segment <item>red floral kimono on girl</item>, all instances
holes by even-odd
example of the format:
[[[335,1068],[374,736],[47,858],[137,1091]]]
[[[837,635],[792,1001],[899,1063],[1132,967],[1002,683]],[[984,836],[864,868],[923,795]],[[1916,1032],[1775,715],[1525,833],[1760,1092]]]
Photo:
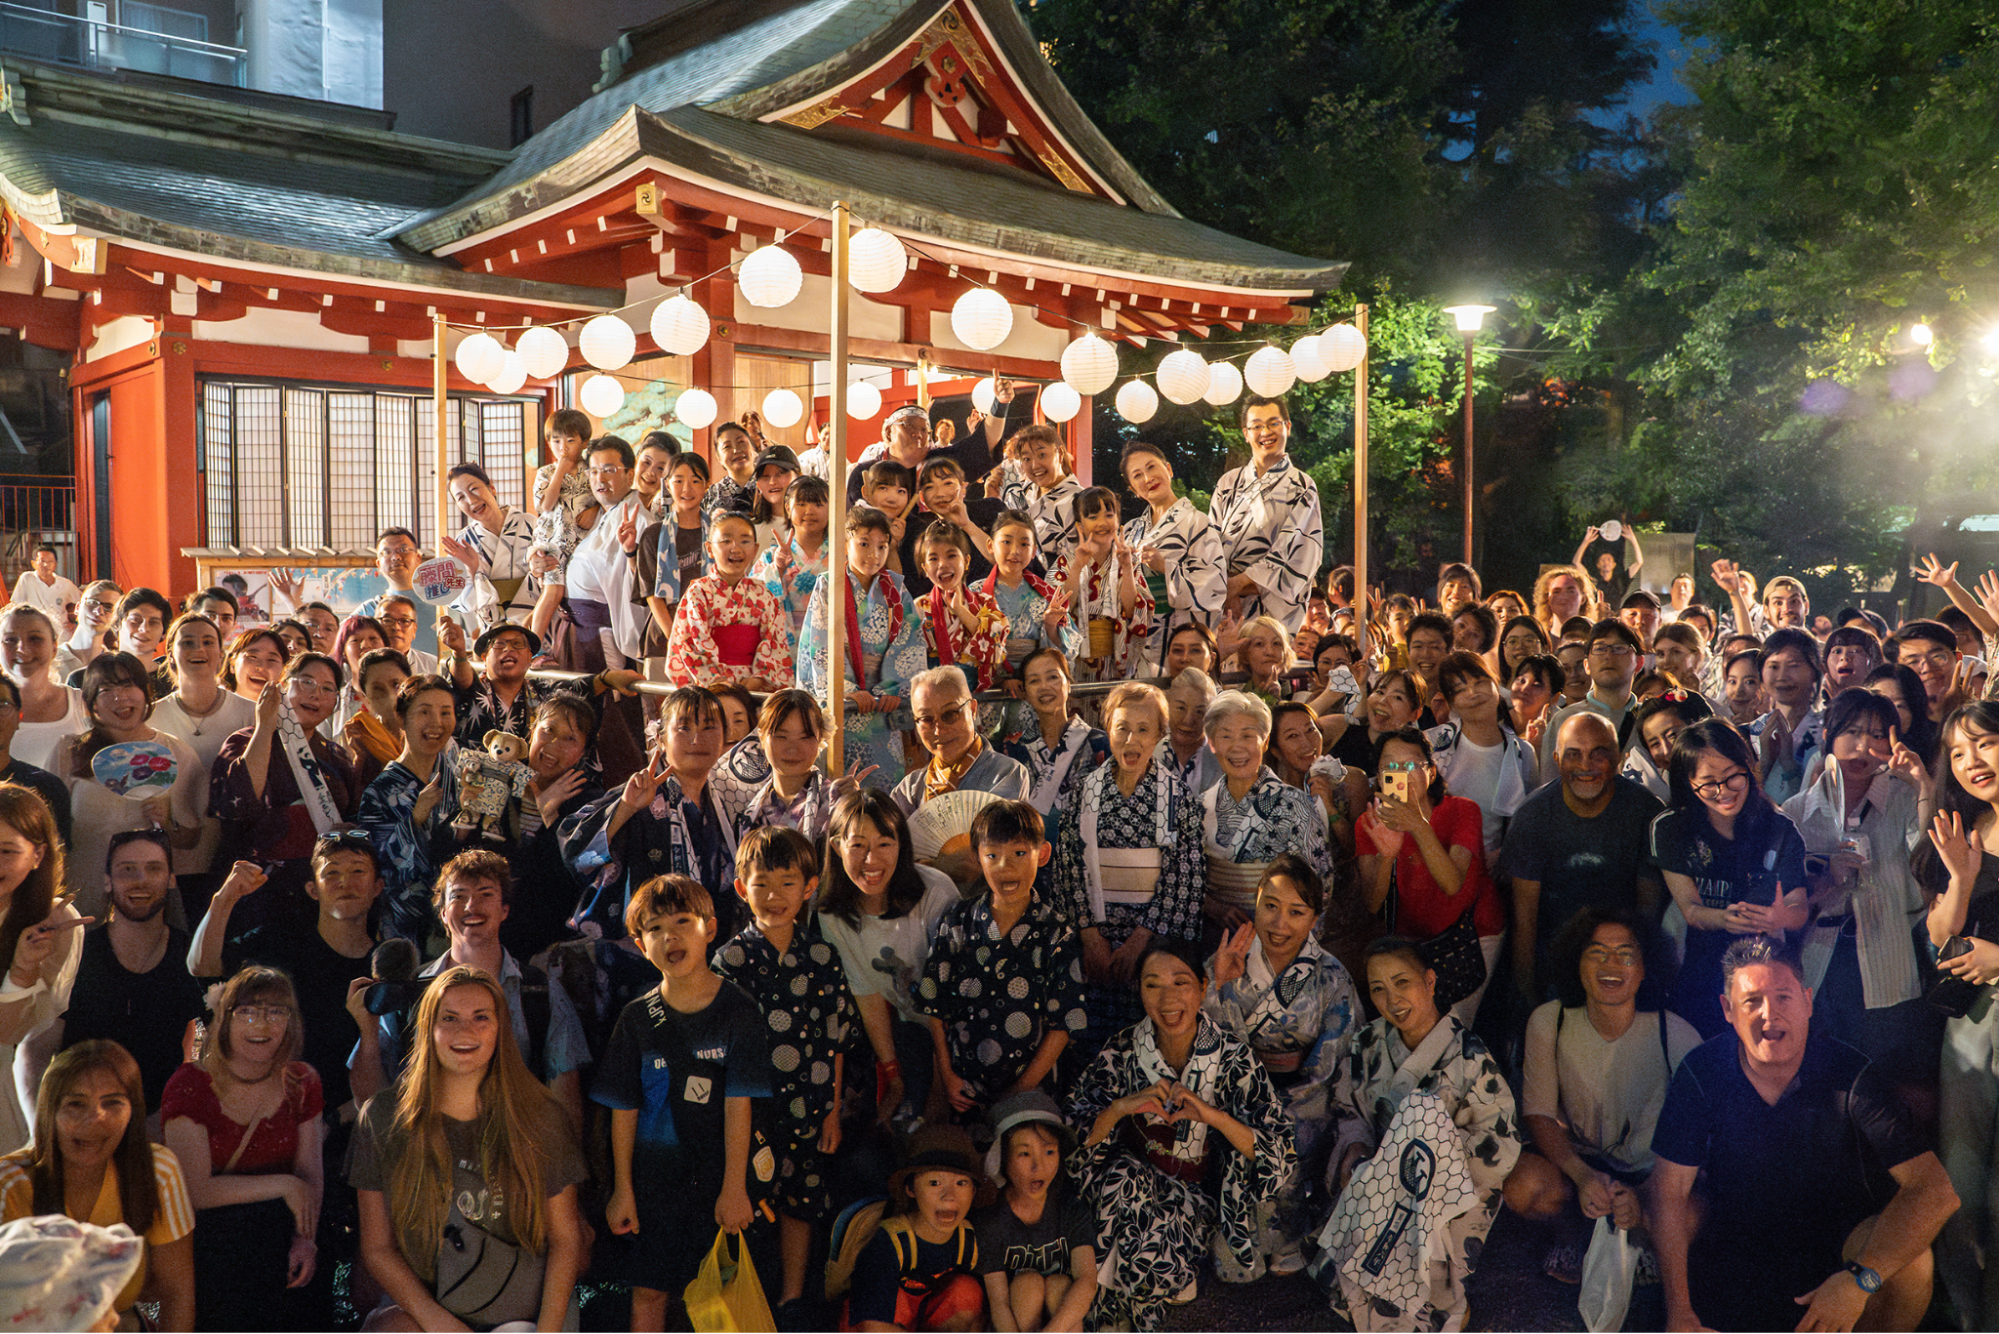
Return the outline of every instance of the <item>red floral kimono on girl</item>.
[[[1072,621],[1082,629],[1082,643],[1073,657],[1076,681],[1112,681],[1132,679],[1144,673],[1144,651],[1152,626],[1153,604],[1142,570],[1135,572],[1137,600],[1128,616],[1120,610],[1119,587],[1122,577],[1121,558],[1114,549],[1100,563],[1087,571],[1082,594],[1072,606]],[[1071,562],[1079,558],[1076,550],[1057,558],[1048,580],[1057,589],[1069,582]]]
[[[963,587],[967,603],[978,624],[978,630],[968,630],[951,606],[952,597],[939,587],[916,598],[928,657],[933,666],[958,665],[967,672],[974,690],[991,690],[995,675],[1005,667],[1009,621],[991,596],[976,585]],[[938,626],[944,627],[944,634],[939,637]]]
[[[684,593],[673,620],[666,660],[667,677],[675,686],[710,685],[760,676],[775,686],[788,685],[793,675],[789,617],[763,582],[745,577],[731,584],[716,572],[697,578]]]

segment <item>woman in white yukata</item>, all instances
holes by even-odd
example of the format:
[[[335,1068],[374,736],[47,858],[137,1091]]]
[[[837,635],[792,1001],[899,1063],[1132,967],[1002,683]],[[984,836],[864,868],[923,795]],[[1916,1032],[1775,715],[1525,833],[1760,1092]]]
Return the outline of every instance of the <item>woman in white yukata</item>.
[[[1128,682],[1114,689],[1105,704],[1111,762],[1094,769],[1082,780],[1073,817],[1062,823],[1054,859],[1055,897],[1079,928],[1089,989],[1086,1007],[1091,1026],[1077,1042],[1087,1052],[1138,1018],[1132,984],[1140,957],[1155,939],[1175,939],[1192,944],[1199,939],[1203,890],[1198,804],[1173,769],[1155,762],[1155,753],[1168,723],[1165,695],[1150,684]]]
[[[1340,1120],[1334,1162],[1340,1198],[1319,1238],[1321,1253],[1311,1266],[1340,1317],[1359,1330],[1442,1330],[1463,1328],[1468,1309],[1465,1290],[1501,1201],[1503,1186],[1522,1149],[1514,1095],[1483,1042],[1435,1005],[1436,977],[1411,939],[1390,936],[1375,941],[1366,952],[1368,994],[1382,1016],[1359,1030],[1333,1100]],[[1411,1151],[1427,1150],[1426,1190],[1400,1239],[1386,1238],[1381,1200],[1394,1197],[1398,1177],[1406,1189]],[[1385,1241],[1389,1264],[1366,1265]],[[1439,1228],[1447,1244],[1430,1247],[1423,1240]],[[1436,1139],[1437,1132],[1455,1136],[1455,1144]]]
[[[476,638],[477,633],[504,621],[527,625],[541,593],[541,581],[528,568],[535,543],[535,518],[527,512],[502,505],[482,465],[468,462],[452,466],[447,473],[451,498],[467,522],[456,538],[446,535],[442,540],[445,551],[467,567],[472,582],[450,608],[469,617]]]
[[[908,711],[909,683],[928,666],[918,611],[899,577],[885,570],[890,544],[889,522],[881,510],[859,505],[848,512],[845,527],[849,567],[843,607],[829,594],[830,578],[819,578],[811,594],[796,665],[798,687],[809,690],[824,708],[830,709],[829,614],[844,614],[843,660],[837,669],[846,674],[847,699],[854,709],[844,722],[845,759],[875,766],[866,786],[892,788],[906,772],[901,732],[914,726]]]
[[[1160,447],[1140,440],[1125,446],[1121,465],[1129,490],[1149,507],[1147,512],[1123,525],[1124,542],[1136,553],[1153,605],[1153,618],[1141,654],[1147,672],[1171,676],[1162,667],[1167,640],[1178,627],[1194,622],[1213,628],[1227,594],[1223,550],[1219,533],[1190,500],[1174,495],[1172,467]]]
[[[1084,1133],[1073,1167],[1085,1197],[1097,1201],[1098,1328],[1160,1329],[1165,1304],[1194,1298],[1199,1266],[1217,1229],[1238,1263],[1247,1266],[1255,1255],[1258,1207],[1276,1193],[1295,1167],[1292,1126],[1264,1068],[1247,1046],[1202,1011],[1206,975],[1190,945],[1159,939],[1138,960],[1137,977],[1146,1017],[1111,1040],[1079,1077],[1071,1102],[1071,1119]],[[1219,1175],[1219,1201],[1208,1185]]]
[[[1322,1220],[1328,1203],[1321,1190],[1332,1140],[1331,1095],[1362,1013],[1357,993],[1348,970],[1315,939],[1318,920],[1325,903],[1324,883],[1302,858],[1286,852],[1275,859],[1259,887],[1254,922],[1237,929],[1209,961],[1211,987],[1205,1009],[1224,1029],[1247,1042],[1272,1079],[1294,1128],[1298,1154],[1296,1168],[1275,1198],[1259,1208],[1256,1262],[1244,1269],[1224,1247],[1215,1249],[1216,1272],[1227,1282],[1250,1282],[1267,1272],[1290,1275],[1306,1268],[1304,1244]]]

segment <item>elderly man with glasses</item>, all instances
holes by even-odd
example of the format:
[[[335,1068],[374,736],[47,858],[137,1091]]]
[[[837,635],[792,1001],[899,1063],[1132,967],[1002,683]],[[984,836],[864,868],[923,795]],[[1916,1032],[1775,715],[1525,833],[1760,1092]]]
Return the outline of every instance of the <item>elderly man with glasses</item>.
[[[925,801],[956,791],[990,792],[1003,799],[1026,800],[1032,782],[1026,766],[1000,752],[979,736],[976,729],[977,707],[963,673],[953,666],[933,668],[912,678],[911,705],[918,739],[931,756],[930,764],[908,772],[893,790],[893,798],[906,814],[914,813]],[[935,864],[963,886],[974,882],[979,874],[975,854],[969,849],[936,859]]]
[[[1631,687],[1641,667],[1643,648],[1637,634],[1620,620],[1608,618],[1595,622],[1585,643],[1585,666],[1591,684],[1582,699],[1551,716],[1544,733],[1540,763],[1541,781],[1545,783],[1555,778],[1555,743],[1563,723],[1579,710],[1598,713],[1610,720],[1620,751],[1633,743],[1636,701]]]

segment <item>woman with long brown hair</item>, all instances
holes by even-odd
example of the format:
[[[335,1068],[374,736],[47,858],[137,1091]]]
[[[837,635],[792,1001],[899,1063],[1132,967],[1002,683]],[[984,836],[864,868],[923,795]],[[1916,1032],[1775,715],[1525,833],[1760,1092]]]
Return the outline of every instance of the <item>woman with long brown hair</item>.
[[[34,1143],[0,1158],[0,1222],[33,1216],[61,1215],[101,1226],[123,1223],[146,1242],[144,1262],[113,1303],[123,1318],[142,1296],[161,1305],[156,1329],[182,1331],[195,1328],[195,1282],[192,1255],[193,1213],[175,1154],[147,1140],[142,1079],[137,1062],[118,1043],[89,1039],[59,1054],[51,1064],[37,1094]]]
[[[419,1002],[408,1067],[398,1085],[368,1100],[354,1135],[348,1178],[359,1195],[362,1261],[387,1298],[363,1323],[368,1330],[413,1330],[532,1321],[541,1329],[562,1329],[584,1257],[584,1235],[575,1189],[589,1174],[565,1111],[528,1069],[515,1043],[505,994],[498,982],[481,970],[454,966],[432,982]],[[517,1265],[497,1296],[473,1296],[497,1260]]]
[[[81,929],[94,919],[80,916],[67,901],[57,903],[56,894],[63,877],[64,847],[47,804],[30,788],[0,782],[0,958],[7,961],[7,986],[0,988],[0,1069],[13,1069],[16,1047],[48,1029],[67,1008],[80,957]],[[29,1141],[29,1126],[24,1108],[35,1103],[35,1081],[27,1078],[18,1092],[13,1083],[0,1082],[0,1151],[12,1151]]]
[[[197,1061],[182,1065],[167,1083],[161,1106],[165,1142],[181,1164],[199,1225],[193,1250],[197,1287],[206,1294],[200,1321],[207,1330],[256,1330],[285,1325],[286,1290],[309,1284],[316,1266],[315,1232],[323,1193],[322,1129],[323,1093],[317,1073],[299,1058],[304,1038],[296,994],[289,976],[274,968],[250,965],[224,983]]]

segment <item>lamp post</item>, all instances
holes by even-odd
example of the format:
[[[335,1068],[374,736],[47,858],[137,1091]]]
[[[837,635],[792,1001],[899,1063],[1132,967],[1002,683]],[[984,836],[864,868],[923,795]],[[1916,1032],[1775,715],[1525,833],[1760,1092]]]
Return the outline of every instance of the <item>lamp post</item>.
[[[1457,330],[1463,335],[1465,380],[1464,403],[1464,436],[1462,462],[1463,508],[1463,562],[1468,566],[1473,565],[1473,535],[1475,490],[1473,476],[1474,442],[1474,343],[1485,315],[1494,311],[1494,307],[1481,304],[1462,304],[1444,309],[1455,318]]]

